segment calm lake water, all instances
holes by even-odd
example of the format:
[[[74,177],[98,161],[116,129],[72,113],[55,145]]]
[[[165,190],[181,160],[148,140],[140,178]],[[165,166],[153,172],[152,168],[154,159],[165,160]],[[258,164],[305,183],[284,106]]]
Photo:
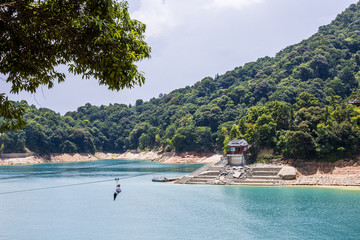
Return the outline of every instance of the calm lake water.
[[[0,240],[62,239],[66,240],[149,239],[321,239],[360,239],[360,191],[325,188],[274,187],[250,187],[195,185],[180,185],[169,183],[152,183],[151,178],[158,176],[181,176],[196,169],[200,165],[165,165],[153,162],[114,160],[103,160],[94,162],[47,164],[24,166],[0,166]],[[120,178],[122,192],[114,202],[112,198],[115,185],[114,177]]]

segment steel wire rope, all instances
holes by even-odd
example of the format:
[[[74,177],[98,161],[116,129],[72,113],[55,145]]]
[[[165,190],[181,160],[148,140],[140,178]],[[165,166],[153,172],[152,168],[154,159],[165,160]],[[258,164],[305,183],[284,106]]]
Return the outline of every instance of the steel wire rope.
[[[102,180],[96,181],[86,182],[71,184],[60,185],[56,186],[52,186],[37,188],[28,189],[12,191],[2,192],[0,192],[0,195],[10,194],[14,193],[27,192],[34,191],[51,189],[69,187],[83,185],[85,185],[99,183],[111,181],[113,181],[116,179],[110,179],[106,180]],[[140,174],[128,177],[117,178],[115,178],[120,180],[123,179],[127,179],[142,176],[153,174],[153,172],[149,173],[143,174]]]
[[[44,175],[56,173],[67,172],[71,171],[84,170],[98,168],[112,166],[125,164],[127,163],[115,163],[113,164],[108,164],[97,166],[88,167],[80,168],[67,168],[59,170],[53,171],[42,172],[25,174],[21,175],[6,177],[0,178],[0,180],[4,180],[13,179],[22,178],[39,175]],[[8,181],[0,181],[0,183],[6,182],[10,182]]]
[[[34,176],[41,175],[46,175],[50,174],[66,172],[82,170],[99,168],[111,166],[127,164],[129,163],[126,163],[123,162],[121,163],[108,164],[97,166],[86,167],[80,168],[67,168],[55,171],[51,171],[35,173],[31,173],[22,175],[13,176],[0,178],[0,184],[3,183],[5,183],[17,181],[18,180],[15,180],[11,181],[12,179],[16,179]],[[172,170],[180,170],[188,167],[186,166],[184,167],[176,167]],[[167,170],[165,168],[164,170],[156,171],[157,172],[167,172]],[[10,181],[6,181],[6,180],[10,180]]]

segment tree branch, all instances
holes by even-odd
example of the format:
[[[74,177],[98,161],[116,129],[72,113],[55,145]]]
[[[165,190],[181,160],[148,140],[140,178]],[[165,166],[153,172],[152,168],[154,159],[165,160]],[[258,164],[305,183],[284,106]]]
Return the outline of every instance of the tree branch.
[[[18,3],[26,1],[24,0],[19,0],[17,1],[16,1],[5,3],[0,4],[0,7],[11,6],[12,6]]]

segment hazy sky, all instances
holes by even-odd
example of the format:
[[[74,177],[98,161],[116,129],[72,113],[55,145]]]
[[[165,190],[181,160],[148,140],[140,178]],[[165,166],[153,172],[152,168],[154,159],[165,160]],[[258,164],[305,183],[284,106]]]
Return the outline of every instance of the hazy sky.
[[[129,0],[131,17],[142,21],[147,25],[146,40],[152,49],[151,58],[143,61],[138,64],[140,70],[145,73],[146,81],[144,86],[128,89],[119,92],[107,90],[105,86],[99,86],[95,79],[84,80],[79,76],[68,74],[65,82],[56,85],[50,90],[45,87],[39,89],[36,94],[23,93],[9,96],[14,100],[26,99],[29,104],[34,104],[38,107],[46,107],[62,114],[75,110],[86,103],[90,103],[98,106],[103,104],[116,103],[134,104],[137,99],[142,99],[146,101],[153,97],[158,97],[160,93],[168,93],[175,89],[190,86],[207,76],[213,77],[217,74],[221,74],[264,56],[273,56],[279,51],[289,45],[295,44],[317,32],[318,27],[329,23],[340,13],[357,0]],[[3,82],[5,77],[1,77],[1,92],[6,92],[11,88]]]

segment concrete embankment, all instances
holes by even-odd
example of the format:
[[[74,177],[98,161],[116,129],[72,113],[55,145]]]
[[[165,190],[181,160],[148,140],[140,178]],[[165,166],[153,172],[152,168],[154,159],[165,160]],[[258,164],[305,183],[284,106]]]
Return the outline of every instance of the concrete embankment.
[[[284,179],[278,175],[279,171],[285,166],[264,165],[242,166],[232,166],[225,164],[220,164],[204,166],[192,173],[178,180],[176,183],[187,184],[205,184],[228,185],[261,185],[265,186],[272,185],[270,186],[279,185],[285,185],[286,183]]]
[[[335,164],[331,164],[317,163],[307,163],[307,165],[298,165],[298,168],[282,164],[256,164],[248,166],[231,166],[224,163],[223,164],[209,165],[203,167],[190,174],[185,176],[177,181],[176,183],[187,184],[195,184],[248,185],[271,186],[290,186],[294,185],[303,186],[353,186],[360,187],[360,166],[353,162],[339,162]]]

